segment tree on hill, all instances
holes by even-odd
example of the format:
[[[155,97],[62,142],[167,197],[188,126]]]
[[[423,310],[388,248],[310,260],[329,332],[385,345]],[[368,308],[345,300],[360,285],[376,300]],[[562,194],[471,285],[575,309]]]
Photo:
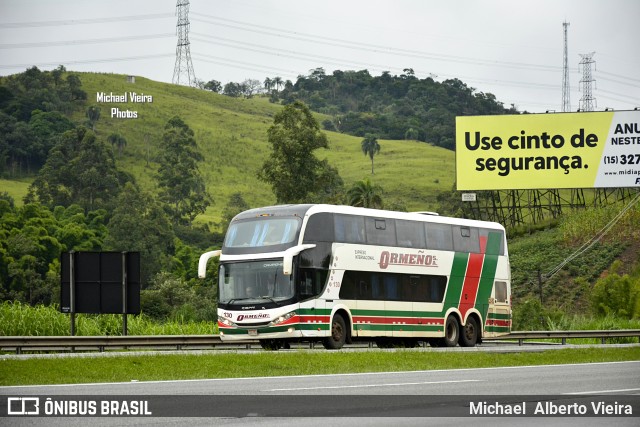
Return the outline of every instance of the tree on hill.
[[[52,208],[57,205],[67,206],[76,203],[83,207],[86,212],[100,208],[110,207],[120,190],[123,179],[123,175],[118,172],[112,150],[96,138],[95,134],[82,126],[63,133],[60,140],[50,152],[46,162],[29,188],[29,193],[26,198],[26,202],[37,201]]]
[[[95,128],[98,121],[100,117],[101,112],[100,107],[96,106],[89,106],[86,111],[87,121],[88,124],[95,133]]]
[[[368,155],[371,161],[371,174],[374,175],[374,156],[379,153],[381,148],[379,142],[378,144],[377,138],[373,135],[369,134],[361,141],[361,149],[365,156]]]
[[[304,202],[310,194],[326,192],[325,184],[320,178],[328,174],[337,175],[336,171],[331,168],[326,160],[318,160],[313,153],[316,149],[329,147],[326,135],[320,131],[318,123],[313,117],[308,107],[301,102],[294,102],[275,115],[273,124],[268,130],[268,140],[271,146],[271,153],[269,157],[264,163],[258,174],[258,178],[271,185],[278,203],[289,203]]]
[[[333,116],[340,132],[362,137],[369,133],[374,133],[380,138],[401,140],[414,138],[450,149],[455,149],[455,117],[459,115],[490,115],[516,113],[514,108],[507,109],[490,93],[478,92],[458,79],[452,79],[436,82],[432,76],[419,79],[412,68],[405,68],[402,75],[392,75],[387,71],[378,76],[373,76],[366,70],[337,70],[327,75],[321,67],[310,71],[308,76],[299,76],[295,84],[285,86],[277,98],[284,104],[299,100],[306,103],[315,111]]]
[[[1,87],[6,88],[1,91],[0,102],[3,111],[21,121],[29,121],[33,110],[50,111],[58,111],[67,113],[80,106],[87,96],[81,87],[81,82],[78,76],[74,74],[67,74],[66,78],[62,80],[62,76],[65,71],[64,67],[60,67],[52,72],[40,70],[34,66],[21,73],[3,78]]]
[[[193,131],[179,116],[175,116],[167,122],[160,146],[159,162],[160,164],[157,175],[158,183],[160,190],[160,199],[167,204],[174,222],[191,224],[197,215],[203,213],[210,204],[211,198],[205,188],[204,180],[197,165],[204,159],[198,148]]]
[[[382,209],[384,205],[382,197],[382,187],[378,185],[371,183],[370,179],[367,178],[357,182],[348,190],[347,195],[349,205],[360,207]]]
[[[108,224],[108,235],[105,241],[105,249],[120,251],[139,251],[141,255],[141,283],[146,284],[150,278],[160,271],[166,265],[175,237],[171,223],[162,206],[151,194],[144,193],[131,183],[127,183],[117,200],[116,207]]]
[[[121,156],[124,148],[127,144],[127,141],[121,134],[117,133],[111,133],[107,139],[108,141],[112,146],[113,147],[117,148],[119,155]]]
[[[244,211],[249,209],[250,207],[239,192],[232,193],[227,204],[223,210],[222,214],[222,218],[221,225],[223,231],[227,229],[230,223],[234,216]]]
[[[212,91],[218,93],[222,90],[222,86],[220,82],[216,80],[210,80],[209,82],[205,83],[203,87],[204,89]]]

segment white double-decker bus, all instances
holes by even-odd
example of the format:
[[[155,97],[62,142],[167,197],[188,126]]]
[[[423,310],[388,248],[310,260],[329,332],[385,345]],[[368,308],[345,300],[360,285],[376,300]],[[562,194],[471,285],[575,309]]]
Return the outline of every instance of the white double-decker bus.
[[[507,333],[511,330],[510,268],[504,228],[498,223],[451,218],[430,214],[396,212],[334,205],[285,205],[252,209],[239,214],[231,222],[221,250],[205,253],[200,257],[199,276],[205,277],[207,260],[219,255],[218,306],[218,323],[220,338],[225,341],[259,339],[265,349],[279,349],[295,341],[321,341],[327,349],[339,349],[345,344],[359,339],[374,340],[379,347],[398,345],[411,347],[421,340],[435,346],[473,346],[484,338]]]

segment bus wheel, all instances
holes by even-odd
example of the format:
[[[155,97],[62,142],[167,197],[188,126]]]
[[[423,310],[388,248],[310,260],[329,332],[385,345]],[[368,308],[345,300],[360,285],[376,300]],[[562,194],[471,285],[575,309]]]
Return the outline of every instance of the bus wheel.
[[[417,340],[411,339],[406,339],[402,341],[404,347],[407,348],[414,348],[418,345]]]
[[[281,343],[276,340],[273,339],[269,340],[260,340],[260,344],[263,349],[271,351],[276,351],[280,349],[281,347]]]
[[[459,330],[459,325],[457,320],[455,316],[451,315],[447,319],[445,325],[445,336],[442,341],[444,347],[454,347],[458,344]]]
[[[375,343],[378,348],[384,349],[391,348],[393,347],[392,343],[390,339],[381,338],[376,340]]]
[[[331,335],[323,340],[323,346],[327,349],[338,349],[342,348],[345,343],[346,339],[347,332],[345,322],[342,316],[337,313],[333,318],[331,325]]]
[[[460,346],[465,347],[474,347],[478,341],[479,331],[477,322],[474,317],[470,316],[465,324],[461,329],[460,337],[459,342]]]

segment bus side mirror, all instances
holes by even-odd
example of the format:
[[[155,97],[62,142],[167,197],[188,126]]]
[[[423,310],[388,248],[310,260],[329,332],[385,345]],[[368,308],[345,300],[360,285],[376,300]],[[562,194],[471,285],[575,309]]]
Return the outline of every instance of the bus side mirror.
[[[221,250],[214,250],[216,251],[212,251],[202,254],[199,259],[198,270],[198,277],[201,278],[205,278],[206,276],[206,266],[209,259],[215,257],[219,257],[221,253]]]
[[[288,249],[284,252],[283,263],[283,274],[286,276],[290,276],[292,273],[293,257],[297,255],[304,250],[309,249],[316,247],[316,244],[302,244],[304,245],[299,245],[292,247]]]

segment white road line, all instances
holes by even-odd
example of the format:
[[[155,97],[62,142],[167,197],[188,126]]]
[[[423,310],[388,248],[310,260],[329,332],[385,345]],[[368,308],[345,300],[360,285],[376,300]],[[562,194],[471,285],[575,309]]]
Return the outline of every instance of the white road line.
[[[589,391],[577,392],[565,393],[563,394],[570,395],[585,395],[594,394],[615,393],[619,393],[635,391],[637,392],[640,391],[640,388],[634,388],[630,389],[625,389],[609,390]]]
[[[311,390],[334,389],[360,388],[375,387],[402,386],[414,385],[437,384],[457,383],[478,382],[484,382],[481,380],[452,380],[450,381],[444,381],[422,382],[400,383],[367,384],[357,385],[335,386],[310,387],[296,388],[287,388],[275,389],[263,390],[266,391],[272,392],[277,391],[292,391]]]

